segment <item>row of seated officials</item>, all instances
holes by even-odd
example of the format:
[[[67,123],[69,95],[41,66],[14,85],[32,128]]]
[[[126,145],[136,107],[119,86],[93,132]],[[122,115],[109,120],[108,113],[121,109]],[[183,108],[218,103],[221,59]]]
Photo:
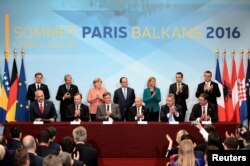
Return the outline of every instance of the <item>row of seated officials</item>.
[[[152,113],[151,110],[144,106],[141,98],[136,96],[135,100],[135,104],[127,112],[124,119],[122,118],[119,105],[115,104],[111,102],[111,95],[108,91],[103,94],[104,103],[99,105],[98,105],[96,114],[95,119],[90,117],[89,111],[89,107],[81,102],[82,100],[82,96],[79,92],[74,95],[74,104],[69,105],[65,114],[64,120],[67,121],[79,120],[84,121],[90,121],[90,119],[98,121],[108,121],[106,120],[114,121],[112,120],[118,121],[122,120],[131,121],[150,121],[155,115],[155,113]],[[30,106],[30,117],[31,121],[38,121],[47,120],[53,122],[57,120],[57,115],[54,104],[50,101],[44,99],[44,95],[42,90],[38,90],[35,92],[36,100]],[[192,110],[190,117],[190,121],[200,120],[205,121],[211,121],[216,122],[218,119],[216,108],[213,104],[207,101],[207,95],[203,92],[199,97],[199,103],[195,104]],[[183,116],[182,112],[182,107],[175,103],[174,94],[169,94],[166,100],[166,104],[161,107],[160,115],[158,113],[158,118],[160,116],[160,120],[169,122],[180,121]]]
[[[156,85],[156,77],[149,77],[147,84],[147,88],[144,90],[142,98],[135,96],[135,92],[133,88],[128,87],[128,79],[125,77],[121,77],[120,80],[121,87],[115,90],[113,97],[113,103],[111,103],[111,95],[102,85],[102,81],[99,77],[93,80],[93,87],[88,90],[87,101],[89,104],[89,108],[82,104],[73,97],[80,92],[79,91],[77,85],[72,84],[72,79],[71,75],[67,74],[64,77],[65,83],[58,87],[56,98],[60,103],[60,109],[61,121],[68,121],[80,117],[79,119],[86,120],[90,117],[90,121],[110,119],[110,116],[114,120],[141,120],[143,119],[153,121],[158,121],[160,119],[165,122],[167,119],[184,122],[187,109],[186,99],[189,97],[189,90],[188,85],[183,82],[183,74],[180,72],[176,72],[176,82],[170,85],[169,92],[171,95],[166,98],[166,105],[160,107],[159,103],[161,102],[161,94],[160,90]],[[199,84],[196,93],[196,97],[199,98],[199,104],[194,105],[190,119],[193,120],[198,118],[209,119],[213,121],[217,121],[217,103],[216,98],[220,96],[220,92],[217,83],[211,81],[212,75],[211,71],[204,71],[204,82]],[[35,73],[35,83],[29,85],[28,88],[27,97],[30,101],[30,115],[31,121],[49,118],[51,122],[56,120],[57,116],[54,105],[51,101],[47,101],[50,97],[48,87],[47,85],[42,83],[43,76],[42,73]],[[88,109],[89,115],[82,119],[80,112],[74,110]],[[137,107],[141,107],[141,105],[136,105],[137,100],[141,100],[145,105],[142,110],[141,108],[137,111]],[[44,93],[35,94],[39,90]],[[142,111],[145,115],[144,116],[140,115]],[[173,101],[169,101],[171,97]],[[80,100],[83,99],[81,95]],[[203,97],[201,100],[199,96]],[[135,102],[135,107],[133,106]],[[139,113],[137,117],[137,112]]]
[[[24,166],[28,165],[37,166],[43,165],[44,166],[56,166],[69,165],[78,166],[82,165],[89,166],[98,166],[98,153],[96,149],[87,143],[87,130],[82,126],[77,127],[72,131],[73,137],[65,136],[60,144],[54,142],[56,135],[56,129],[50,125],[46,130],[38,132],[36,139],[31,135],[27,135],[22,138],[22,134],[20,128],[17,126],[12,126],[10,131],[11,137],[10,141],[6,142],[5,136],[0,135],[0,166]],[[246,126],[238,125],[234,133],[225,132],[225,139],[222,140],[216,130],[212,125],[206,125],[202,126],[201,123],[197,123],[196,126],[204,139],[204,142],[197,144],[193,141],[192,135],[189,135],[188,131],[184,130],[177,131],[176,140],[177,146],[173,146],[174,142],[170,136],[166,133],[166,138],[169,144],[166,153],[166,157],[169,158],[167,165],[174,166],[180,165],[187,166],[200,166],[209,165],[208,156],[208,152],[211,150],[250,150],[250,131]]]

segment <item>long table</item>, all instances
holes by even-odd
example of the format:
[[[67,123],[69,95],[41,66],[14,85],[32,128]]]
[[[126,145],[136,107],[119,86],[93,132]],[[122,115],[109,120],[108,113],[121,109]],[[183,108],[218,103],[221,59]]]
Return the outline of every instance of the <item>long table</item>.
[[[101,122],[84,122],[80,124],[87,129],[87,142],[91,144],[98,150],[98,154],[99,158],[164,158],[167,149],[168,143],[165,136],[168,133],[175,141],[176,134],[179,130],[184,129],[188,131],[194,138],[195,142],[200,143],[203,139],[199,132],[197,128],[187,122],[181,123],[176,125],[159,122],[150,122],[147,124],[138,124],[135,122],[115,122],[112,124],[104,124]],[[80,125],[72,125],[68,122],[64,122],[46,123],[42,125],[35,125],[32,123],[27,123],[15,122],[6,124],[5,129],[5,134],[9,140],[9,135],[10,129],[13,125],[17,125],[21,128],[23,136],[29,134],[35,137],[38,133],[40,131],[45,129],[49,126],[54,126],[57,130],[56,138],[56,142],[60,142],[64,136],[72,136],[73,129]],[[237,125],[236,123],[215,123],[213,124],[223,140],[225,137],[225,131],[234,132]]]

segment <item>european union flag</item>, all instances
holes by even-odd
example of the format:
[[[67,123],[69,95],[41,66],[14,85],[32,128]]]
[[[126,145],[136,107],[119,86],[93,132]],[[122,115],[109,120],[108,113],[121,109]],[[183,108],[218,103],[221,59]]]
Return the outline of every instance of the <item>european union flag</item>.
[[[17,104],[16,113],[16,118],[15,116],[16,121],[29,121],[28,103],[28,101],[26,97],[27,92],[26,77],[25,73],[24,62],[23,57],[22,60],[20,72],[20,74],[18,90]]]

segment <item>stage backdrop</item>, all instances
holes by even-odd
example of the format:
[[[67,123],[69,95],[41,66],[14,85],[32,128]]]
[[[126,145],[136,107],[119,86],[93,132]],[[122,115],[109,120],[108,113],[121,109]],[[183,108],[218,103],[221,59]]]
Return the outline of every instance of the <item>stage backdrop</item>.
[[[195,95],[197,84],[203,80],[203,72],[208,69],[215,73],[216,59],[214,54],[217,48],[221,51],[225,48],[229,54],[233,48],[236,52],[237,70],[239,65],[239,52],[242,48],[246,50],[249,46],[250,26],[250,0],[195,0],[143,0],[67,0],[45,0],[41,1],[31,0],[1,0],[0,5],[0,16],[1,20],[0,29],[0,49],[2,53],[6,47],[5,28],[7,23],[9,27],[9,46],[11,53],[15,47],[19,53],[17,59],[18,73],[20,69],[21,61],[20,49],[25,48],[25,63],[27,84],[34,83],[34,73],[41,71],[44,75],[44,83],[48,85],[51,95],[51,100],[55,102],[57,109],[59,109],[59,104],[55,99],[58,86],[63,83],[63,77],[67,72],[73,76],[73,83],[77,85],[83,94],[85,104],[88,90],[91,86],[94,78],[99,77],[103,79],[103,84],[112,94],[119,85],[119,77],[126,76],[129,80],[129,86],[135,89],[136,95],[142,96],[148,77],[153,76],[157,78],[157,86],[161,89],[162,97],[161,104],[165,104],[165,99],[168,92],[170,83],[175,82],[175,73],[179,71],[184,72],[184,82],[190,86],[190,96],[188,100],[189,112],[196,100]],[[12,69],[13,55],[10,55],[9,64],[10,72]],[[228,65],[231,72],[231,56],[227,56]],[[0,64],[2,73],[4,61],[1,53]],[[10,18],[9,23],[5,21],[6,15]],[[222,56],[220,62],[222,68]]]

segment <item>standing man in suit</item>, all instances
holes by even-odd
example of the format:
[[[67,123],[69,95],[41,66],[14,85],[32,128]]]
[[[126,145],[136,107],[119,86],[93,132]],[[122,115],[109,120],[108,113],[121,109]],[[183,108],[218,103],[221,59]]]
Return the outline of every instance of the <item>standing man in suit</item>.
[[[11,138],[8,142],[7,145],[7,149],[12,151],[16,151],[15,150],[22,147],[21,138],[22,138],[22,134],[21,130],[19,126],[15,126],[15,125],[11,127],[10,132]]]
[[[78,119],[80,119],[82,121],[89,121],[90,116],[89,113],[89,108],[88,106],[83,104],[82,102],[81,104],[82,98],[82,94],[78,93],[77,92],[74,96],[74,104],[68,106],[68,109],[66,114],[66,118],[68,121],[72,121]]]
[[[175,104],[175,95],[171,93],[167,96],[166,101],[166,105],[164,105],[161,107],[160,120],[163,121],[169,122],[180,121],[181,118],[182,120],[182,111],[183,113],[182,107],[181,105]]]
[[[142,98],[140,97],[136,97],[135,100],[135,106],[131,107],[128,112],[128,119],[126,120],[131,121],[149,121],[150,119],[149,109],[148,109],[144,106],[142,104]]]
[[[218,85],[218,84],[212,81],[211,82],[212,72],[210,71],[205,71],[204,73],[204,77],[205,81],[199,84],[196,92],[196,97],[199,98],[200,94],[205,93],[206,93],[208,97],[207,98],[208,102],[210,102],[214,104],[217,110],[217,97],[220,97],[221,95]]]
[[[72,84],[72,78],[70,74],[67,74],[64,76],[65,84],[60,85],[57,92],[56,99],[60,101],[60,109],[61,121],[67,121],[66,117],[68,106],[74,104],[74,95],[77,93],[79,93],[78,87],[76,85]]]
[[[214,104],[210,102],[208,102],[208,97],[206,93],[201,93],[199,97],[199,103],[195,104],[192,109],[189,120],[192,121],[196,121],[194,120],[201,121],[208,121],[217,122],[218,120],[218,113],[216,108]]]
[[[126,120],[128,115],[129,108],[132,107],[133,104],[135,100],[135,96],[134,89],[128,87],[128,79],[125,77],[121,77],[120,80],[121,87],[116,90],[115,89],[113,100],[114,103],[119,105],[121,113],[122,118],[120,119],[122,120]]]
[[[103,94],[104,104],[99,105],[97,109],[96,118],[96,120],[102,121],[111,120],[119,120],[121,119],[121,115],[119,105],[117,104],[111,103],[111,96],[110,92],[106,92]]]
[[[42,90],[37,90],[35,93],[35,97],[36,101],[30,104],[29,113],[30,111],[30,118],[32,122],[35,121],[41,121],[45,119],[50,121],[51,122],[55,122],[57,118],[58,115],[57,115],[55,107],[52,101],[46,100],[44,100],[44,94]]]
[[[79,160],[85,162],[83,163],[87,166],[97,166],[98,164],[97,154],[97,150],[90,145],[88,144],[86,144],[87,135],[87,131],[86,130],[83,126],[80,126],[74,129],[72,134],[73,134],[74,141],[76,145],[75,144],[75,149],[76,153],[78,150],[79,154]]]
[[[46,100],[48,100],[50,98],[49,89],[48,91],[48,86],[42,83],[43,75],[42,73],[38,72],[39,73],[35,73],[35,83],[29,85],[28,87],[27,96],[26,96],[29,101],[30,99],[30,103],[34,102],[35,100],[35,91],[38,90],[42,90],[44,94]]]
[[[182,111],[181,114],[182,115],[179,119],[180,122],[183,122],[185,119],[185,117],[187,109],[186,99],[188,99],[189,95],[189,90],[188,85],[182,82],[183,80],[183,73],[181,72],[177,72],[176,75],[176,83],[171,84],[169,88],[169,94],[174,94],[175,100],[175,104],[179,105],[183,108],[178,111]]]

